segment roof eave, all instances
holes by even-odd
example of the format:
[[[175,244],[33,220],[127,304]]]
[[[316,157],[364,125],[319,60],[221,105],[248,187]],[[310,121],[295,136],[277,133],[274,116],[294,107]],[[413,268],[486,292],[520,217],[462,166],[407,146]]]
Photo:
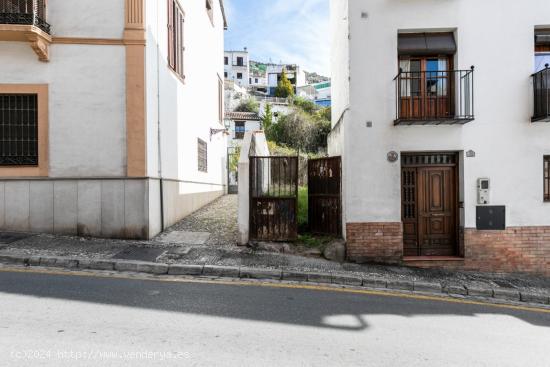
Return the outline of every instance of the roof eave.
[[[226,15],[225,11],[224,4],[223,0],[220,0],[220,2],[221,10],[224,22],[224,30],[227,30],[228,28],[228,24]]]

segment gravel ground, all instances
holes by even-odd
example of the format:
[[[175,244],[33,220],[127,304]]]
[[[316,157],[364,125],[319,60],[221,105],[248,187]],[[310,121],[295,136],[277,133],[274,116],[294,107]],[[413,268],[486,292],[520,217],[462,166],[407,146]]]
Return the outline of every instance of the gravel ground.
[[[203,232],[209,232],[210,236],[205,244],[216,246],[236,246],[238,242],[238,226],[237,222],[238,208],[238,200],[237,195],[227,195],[218,199],[212,203],[192,214],[170,228],[166,229],[164,233],[154,238],[152,242],[157,242],[162,236],[174,231]]]

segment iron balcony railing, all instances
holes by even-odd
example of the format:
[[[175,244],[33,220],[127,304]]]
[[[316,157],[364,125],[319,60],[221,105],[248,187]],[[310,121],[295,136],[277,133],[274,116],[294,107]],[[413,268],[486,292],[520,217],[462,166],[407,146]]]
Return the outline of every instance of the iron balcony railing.
[[[474,120],[474,66],[467,70],[421,71],[402,71],[394,78],[396,97],[396,114],[395,125],[456,124],[463,124]]]
[[[49,34],[51,30],[50,26],[46,21],[46,0],[0,0],[0,24],[25,25],[32,25],[37,27]]]
[[[539,121],[543,121],[550,122],[550,65],[546,64],[544,69],[532,75],[533,80],[534,94],[534,114],[532,120],[534,122]]]

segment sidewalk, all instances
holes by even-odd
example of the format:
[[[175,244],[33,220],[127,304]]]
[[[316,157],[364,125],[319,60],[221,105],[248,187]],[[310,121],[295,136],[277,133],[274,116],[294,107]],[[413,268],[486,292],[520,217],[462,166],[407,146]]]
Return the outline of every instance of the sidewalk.
[[[228,195],[219,199],[181,221],[150,241],[133,241],[18,233],[0,233],[0,264],[65,268],[138,272],[161,275],[219,276],[226,277],[298,281],[411,291],[506,300],[550,304],[550,279],[524,274],[493,274],[458,271],[454,272],[430,269],[421,269],[393,266],[331,262],[311,252],[310,256],[301,256],[294,253],[278,252],[286,246],[263,246],[258,249],[237,246],[237,195]]]
[[[160,275],[177,275],[263,279],[338,284],[342,285],[456,296],[481,298],[506,302],[526,302],[536,304],[550,304],[550,279],[522,274],[490,274],[471,272],[456,272],[377,265],[341,264],[317,258],[262,251],[232,245],[218,246],[208,243],[210,239],[207,232],[191,232],[177,231],[177,227],[151,241],[134,241],[91,239],[73,237],[16,233],[0,233],[0,264],[65,268],[138,272]]]

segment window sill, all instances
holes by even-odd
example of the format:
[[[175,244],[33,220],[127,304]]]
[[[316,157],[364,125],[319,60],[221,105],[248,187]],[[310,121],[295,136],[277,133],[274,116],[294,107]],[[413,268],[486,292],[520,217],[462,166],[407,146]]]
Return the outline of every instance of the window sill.
[[[167,67],[174,76],[184,85],[186,84],[185,77],[185,75],[183,75],[183,76],[179,74],[169,65],[167,65]]]

